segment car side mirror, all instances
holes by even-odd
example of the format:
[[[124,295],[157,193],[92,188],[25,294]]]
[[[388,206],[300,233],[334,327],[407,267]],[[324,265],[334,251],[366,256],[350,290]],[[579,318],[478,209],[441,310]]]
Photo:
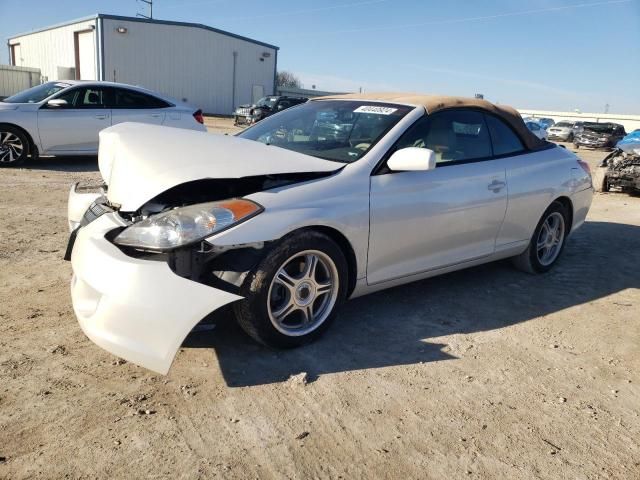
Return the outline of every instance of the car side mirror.
[[[387,163],[388,168],[393,171],[426,171],[435,169],[436,165],[436,155],[434,151],[424,148],[412,147],[408,147],[396,151],[392,154]]]
[[[68,106],[68,102],[66,100],[62,99],[52,99],[47,102],[47,106],[50,108],[60,108]]]
[[[286,107],[283,105],[278,105],[276,108],[277,111],[281,111],[285,109]]]

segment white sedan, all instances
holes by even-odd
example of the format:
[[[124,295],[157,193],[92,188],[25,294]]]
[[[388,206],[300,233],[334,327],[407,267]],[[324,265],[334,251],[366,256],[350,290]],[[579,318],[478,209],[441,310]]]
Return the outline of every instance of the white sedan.
[[[98,134],[103,129],[119,123],[130,121],[169,126],[202,131],[206,131],[201,111],[183,103],[162,96],[149,90],[128,85],[108,82],[59,81],[45,83],[19,93],[0,102],[0,167],[21,165],[29,156],[33,158],[39,155],[96,155],[98,150]]]
[[[273,115],[235,136],[211,135],[130,123],[102,131],[98,166],[106,184],[95,192],[74,185],[69,197],[69,223],[72,234],[66,254],[73,264],[72,302],[81,327],[89,338],[110,352],[155,371],[166,374],[183,339],[203,317],[231,303],[240,324],[253,339],[274,347],[294,347],[315,339],[329,327],[344,300],[424,278],[509,257],[519,269],[532,273],[545,273],[557,263],[569,235],[584,223],[594,193],[588,166],[570,151],[534,137],[514,109],[471,99],[427,96],[363,94],[320,98]],[[391,328],[402,328],[400,319]]]

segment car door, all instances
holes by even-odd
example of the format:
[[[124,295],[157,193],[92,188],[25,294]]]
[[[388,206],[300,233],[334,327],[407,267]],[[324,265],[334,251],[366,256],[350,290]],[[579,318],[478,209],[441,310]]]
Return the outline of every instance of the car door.
[[[101,130],[111,125],[111,110],[107,107],[109,90],[97,85],[70,88],[53,98],[66,101],[66,105],[51,106],[46,102],[38,111],[38,130],[42,147],[41,153],[60,154],[64,153],[81,154],[96,154],[98,149],[98,135]]]
[[[135,90],[118,87],[113,88],[112,121],[113,125],[120,123],[129,121],[133,122],[155,124],[163,124],[166,116],[172,105],[165,101],[154,96]]]
[[[368,284],[373,284],[453,265],[491,255],[495,249],[495,240],[503,221],[507,205],[507,191],[504,165],[499,161],[494,161],[490,138],[482,112],[464,109],[457,109],[433,114],[418,120],[401,138],[391,150],[409,147],[429,148],[436,153],[436,168],[429,171],[393,172],[383,167],[372,175],[370,181],[370,233],[367,275]]]

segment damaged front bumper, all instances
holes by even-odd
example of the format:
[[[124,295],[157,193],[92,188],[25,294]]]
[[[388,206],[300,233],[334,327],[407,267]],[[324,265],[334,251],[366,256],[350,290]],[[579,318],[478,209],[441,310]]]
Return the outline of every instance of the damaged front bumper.
[[[178,349],[192,328],[210,313],[243,297],[180,277],[170,269],[166,262],[127,256],[105,237],[110,231],[125,226],[125,222],[114,212],[104,214],[78,230],[71,256],[73,271],[71,294],[74,310],[83,331],[97,345],[120,357],[161,374],[167,374]]]

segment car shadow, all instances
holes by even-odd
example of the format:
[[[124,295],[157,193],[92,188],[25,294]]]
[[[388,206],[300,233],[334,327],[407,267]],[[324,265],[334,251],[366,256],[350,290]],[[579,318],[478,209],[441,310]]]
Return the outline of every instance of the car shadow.
[[[222,375],[229,386],[234,387],[258,385],[284,381],[293,375],[306,371],[309,382],[324,374],[455,359],[458,355],[440,337],[455,334],[469,334],[502,328],[595,300],[629,288],[640,288],[640,227],[606,222],[587,222],[570,240],[557,266],[549,273],[542,275],[528,275],[513,269],[508,261],[497,262],[409,284],[355,299],[346,303],[335,322],[323,337],[314,343],[294,350],[276,351],[256,344],[243,333],[233,320],[229,309],[216,314],[217,329],[193,332],[188,336],[183,346],[187,348],[213,348],[217,355]]]
[[[24,166],[25,169],[32,170],[44,170],[60,172],[99,172],[98,165],[97,156],[71,156],[49,157],[40,157],[34,160],[29,160]]]

